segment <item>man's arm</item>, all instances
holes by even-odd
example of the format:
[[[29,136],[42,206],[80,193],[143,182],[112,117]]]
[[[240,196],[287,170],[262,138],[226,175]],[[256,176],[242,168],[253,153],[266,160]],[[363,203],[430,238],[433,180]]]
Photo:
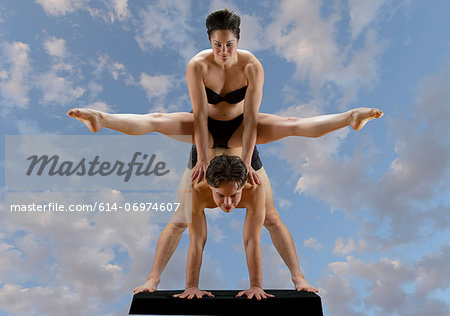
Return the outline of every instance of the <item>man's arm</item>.
[[[212,293],[199,290],[198,286],[199,284],[199,277],[202,260],[203,251],[207,238],[207,225],[203,206],[196,202],[200,197],[200,193],[194,190],[193,191],[193,199],[192,222],[188,224],[190,242],[188,252],[186,271],[186,281],[185,290],[183,293],[174,295],[175,297],[192,299],[194,297],[201,298],[204,294],[213,297]]]
[[[251,166],[251,160],[257,136],[257,114],[259,110],[262,98],[264,79],[264,71],[262,65],[254,56],[252,61],[245,68],[245,72],[248,79],[248,87],[246,93],[244,107],[243,133],[242,136],[242,161],[246,164],[248,171],[248,182],[251,184],[260,183],[258,176]]]
[[[274,296],[264,292],[262,281],[262,266],[261,245],[260,241],[261,237],[261,232],[265,215],[265,202],[264,186],[257,185],[250,190],[244,192],[246,193],[245,202],[247,210],[244,225],[244,232],[243,236],[244,244],[247,260],[247,264],[249,273],[250,285],[250,289],[245,291],[240,292],[237,296],[247,295],[248,299],[254,296],[259,300],[262,298],[272,297]]]

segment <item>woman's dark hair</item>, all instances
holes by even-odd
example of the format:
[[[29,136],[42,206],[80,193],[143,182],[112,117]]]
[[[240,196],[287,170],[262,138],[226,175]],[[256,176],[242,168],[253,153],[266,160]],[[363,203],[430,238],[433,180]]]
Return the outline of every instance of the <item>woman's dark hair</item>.
[[[239,39],[240,37],[240,18],[238,14],[234,11],[230,10],[227,8],[215,11],[209,14],[206,20],[206,24],[208,36],[209,40],[213,32],[217,30],[228,30],[232,31],[236,38]]]
[[[208,184],[213,187],[217,188],[224,182],[228,182],[232,181],[236,182],[239,188],[240,188],[246,183],[247,179],[247,169],[245,165],[241,159],[237,156],[232,156],[222,155],[216,157],[210,161],[210,164],[206,172],[206,179]]]

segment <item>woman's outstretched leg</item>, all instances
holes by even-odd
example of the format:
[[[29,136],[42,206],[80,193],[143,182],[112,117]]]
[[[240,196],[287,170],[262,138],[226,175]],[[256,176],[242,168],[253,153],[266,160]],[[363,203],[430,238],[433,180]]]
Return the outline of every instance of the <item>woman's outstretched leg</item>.
[[[260,144],[268,143],[290,136],[319,137],[347,126],[351,126],[354,130],[359,130],[370,120],[383,116],[383,111],[373,108],[358,108],[339,114],[325,115],[308,118],[288,117],[283,117],[275,115],[263,113],[258,113],[258,126],[257,143]]]
[[[185,112],[167,113],[131,114],[111,114],[87,108],[75,108],[68,111],[67,115],[71,116],[83,122],[92,132],[96,133],[102,128],[108,128],[130,135],[141,135],[153,132],[158,132],[167,135],[193,135],[194,130],[193,125],[194,120],[192,113]]]

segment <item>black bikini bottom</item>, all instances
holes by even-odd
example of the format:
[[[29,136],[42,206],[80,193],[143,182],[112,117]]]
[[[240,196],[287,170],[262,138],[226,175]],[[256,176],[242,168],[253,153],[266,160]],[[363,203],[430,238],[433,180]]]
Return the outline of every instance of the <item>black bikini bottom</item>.
[[[259,151],[258,151],[256,146],[255,145],[254,150],[252,155],[251,164],[252,168],[256,171],[260,169],[263,166],[259,156]],[[190,170],[191,169],[196,165],[197,161],[197,150],[195,145],[192,145],[190,156],[187,166]]]
[[[213,119],[208,116],[208,129],[212,135],[213,141],[213,148],[222,148],[229,149],[228,142],[234,132],[238,129],[241,124],[243,120],[243,113],[237,117],[231,120],[227,121],[221,121]],[[262,163],[259,157],[259,153],[255,145],[255,147],[252,156],[251,164],[252,168],[256,171],[262,167]],[[195,145],[192,145],[190,156],[188,163],[188,168],[192,169],[197,162],[197,150]]]

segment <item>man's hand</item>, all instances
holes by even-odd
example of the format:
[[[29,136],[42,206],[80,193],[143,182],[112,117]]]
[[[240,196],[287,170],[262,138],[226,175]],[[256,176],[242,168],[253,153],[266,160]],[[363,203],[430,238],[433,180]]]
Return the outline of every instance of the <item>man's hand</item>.
[[[198,161],[195,167],[193,168],[192,173],[192,182],[196,182],[199,183],[204,179],[206,175],[206,171],[209,165],[209,161]]]
[[[203,295],[206,295],[210,297],[214,297],[214,295],[210,292],[199,290],[199,288],[195,287],[192,287],[185,289],[186,290],[182,293],[173,295],[173,297],[184,298],[191,299],[195,297],[200,299],[201,297],[202,299]]]
[[[246,164],[247,172],[247,180],[251,185],[258,184],[258,185],[260,184],[260,180],[256,172],[253,168],[250,163],[244,162],[245,166]]]
[[[256,297],[257,300],[265,299],[269,297],[274,297],[274,295],[266,293],[265,293],[263,289],[258,287],[253,287],[248,290],[246,290],[239,292],[236,296],[236,297],[240,297],[244,295],[246,295],[248,299],[253,299],[251,298]]]

